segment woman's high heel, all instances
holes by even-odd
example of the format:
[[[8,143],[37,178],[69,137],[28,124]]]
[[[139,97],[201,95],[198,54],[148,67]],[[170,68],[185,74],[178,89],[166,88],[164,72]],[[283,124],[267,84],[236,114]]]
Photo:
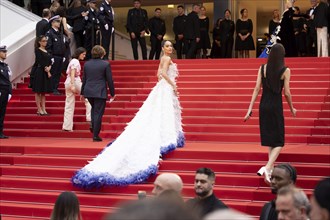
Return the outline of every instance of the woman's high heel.
[[[264,165],[263,167],[261,167],[257,173],[258,176],[261,176],[265,173],[266,169]]]
[[[258,177],[259,176],[265,175],[265,179],[267,182],[268,183],[272,182],[270,181],[271,171],[268,171],[264,165],[263,167],[261,167],[257,173]]]

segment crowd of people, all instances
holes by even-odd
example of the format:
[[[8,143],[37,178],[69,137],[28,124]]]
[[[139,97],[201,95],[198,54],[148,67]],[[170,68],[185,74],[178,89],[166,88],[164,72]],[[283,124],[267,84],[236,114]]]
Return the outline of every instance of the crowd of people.
[[[183,219],[200,220],[222,220],[228,219],[235,220],[251,220],[255,217],[231,208],[226,205],[226,200],[222,201],[216,196],[214,191],[216,175],[212,169],[206,167],[202,167],[196,170],[194,183],[189,183],[194,185],[195,197],[187,199],[183,192],[184,185],[180,176],[174,173],[163,173],[157,176],[154,182],[154,188],[148,195],[132,201],[119,205],[119,209],[103,217],[103,219],[112,220],[118,220],[127,219],[131,220],[150,219],[166,220],[169,219],[179,220]],[[259,219],[264,220],[328,220],[330,217],[330,177],[320,179],[316,185],[312,194],[309,199],[304,191],[296,186],[297,176],[296,168],[288,163],[284,163],[276,165],[272,174],[270,187],[271,192],[277,197],[270,202],[266,202],[261,211]],[[72,192],[63,192],[58,197],[55,203],[51,216],[51,220],[60,219],[81,220],[80,204],[76,194]]]
[[[198,4],[193,4],[191,12],[186,15],[185,11],[190,10],[181,5],[177,6],[178,15],[173,18],[172,29],[174,33],[176,54],[178,59],[209,58],[233,58],[233,52],[237,51],[237,57],[244,58],[250,57],[250,51],[255,51],[255,42],[253,38],[253,22],[249,17],[247,8],[240,9],[240,17],[236,22],[232,20],[231,11],[226,9],[222,18],[217,19],[214,26],[210,21],[205,7]],[[98,44],[103,46],[106,51],[105,59],[109,59],[109,48],[114,28],[114,10],[111,4],[111,0],[104,0],[99,4],[94,0],[71,0],[67,9],[63,7],[63,2],[58,0],[53,1],[46,0],[42,1],[31,1],[30,5],[31,11],[43,17],[43,8],[50,8],[50,17],[56,15],[61,16],[61,31],[67,43],[67,48],[75,42],[76,47],[84,47],[87,51],[86,56],[88,60],[91,56],[90,51],[93,46]],[[298,6],[293,6],[294,1],[287,1],[287,6],[282,16],[276,8],[273,13],[273,18],[269,23],[269,32],[264,34],[271,40],[273,35],[277,35],[272,38],[283,44],[287,52],[286,56],[328,56],[329,10],[329,3],[325,0],[310,0],[311,7],[306,13],[302,13]],[[159,59],[161,50],[160,45],[168,29],[161,15],[162,11],[159,7],[154,10],[154,15],[149,20],[147,11],[141,7],[141,0],[133,0],[134,7],[128,10],[126,28],[130,38],[134,59],[138,61],[138,43],[141,48],[142,59]],[[146,35],[150,35],[151,50],[148,57]],[[37,32],[37,36],[45,35],[45,31]],[[66,52],[63,56],[69,58],[70,54]],[[276,32],[278,25],[282,31]],[[208,33],[212,33],[212,43]],[[19,1],[15,1],[17,5],[22,5]],[[72,29],[67,28],[68,23]]]
[[[278,42],[283,44],[286,50],[286,56],[290,57],[303,56],[310,56],[327,57],[328,55],[329,40],[328,36],[329,32],[329,4],[324,0],[310,0],[311,7],[304,13],[301,12],[299,7],[294,6],[295,0],[286,2],[286,8],[281,18],[278,10],[273,10],[273,19],[269,23],[269,32],[267,35],[270,39],[271,45]]]

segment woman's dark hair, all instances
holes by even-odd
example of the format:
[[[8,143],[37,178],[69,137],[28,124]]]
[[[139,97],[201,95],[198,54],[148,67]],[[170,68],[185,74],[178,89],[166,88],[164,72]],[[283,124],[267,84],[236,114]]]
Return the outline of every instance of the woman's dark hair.
[[[86,50],[86,49],[82,47],[78,47],[80,48],[77,48],[74,52],[72,56],[72,58],[78,59],[80,55],[81,54],[87,51]]]
[[[172,42],[168,40],[163,40],[161,43],[161,47],[164,47],[166,42],[168,41],[169,42],[172,44]]]
[[[35,49],[38,49],[40,47],[40,43],[39,43],[43,38],[47,38],[46,37],[45,35],[41,35],[37,37],[36,36],[34,47],[35,45]]]
[[[103,47],[99,45],[95,45],[92,49],[91,54],[93,59],[103,58],[106,53],[104,48]]]
[[[228,9],[227,8],[224,12],[224,14],[228,11],[230,15],[231,13],[232,12]]]
[[[243,15],[244,11],[248,9],[244,8],[240,10],[240,14]]]
[[[82,219],[80,211],[80,206],[79,201],[77,197],[74,193],[69,191],[65,191],[60,194],[57,199],[54,206],[51,216],[50,220],[56,220],[60,219],[71,220]]]
[[[58,7],[55,13],[55,15],[59,15],[61,17],[66,17],[66,10],[64,6],[60,6],[59,9]]]
[[[268,57],[267,65],[266,70],[267,75],[266,78],[267,82],[267,86],[275,93],[280,93],[281,89],[280,78],[281,78],[280,74],[284,73],[282,71],[285,66],[284,60],[285,54],[285,50],[282,44],[278,43],[272,47]]]
[[[215,24],[215,27],[220,27],[220,23],[222,20],[222,18],[218,18]]]

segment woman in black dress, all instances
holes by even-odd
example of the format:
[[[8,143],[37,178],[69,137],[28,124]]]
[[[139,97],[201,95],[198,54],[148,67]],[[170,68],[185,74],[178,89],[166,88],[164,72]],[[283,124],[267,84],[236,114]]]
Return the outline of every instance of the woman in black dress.
[[[202,58],[206,58],[207,56],[207,49],[211,49],[211,45],[209,35],[209,19],[206,15],[206,8],[202,6],[200,9],[199,21],[200,23],[200,40],[198,44],[197,57],[200,57],[201,50],[202,52]]]
[[[220,23],[222,19],[220,17],[216,22],[216,24],[213,30],[213,40],[211,52],[210,57],[213,58],[221,58],[221,49],[220,38],[221,34],[220,29]]]
[[[36,92],[35,96],[36,104],[38,109],[37,111],[37,115],[48,115],[45,104],[46,102],[45,93],[50,93],[52,92],[51,81],[50,82],[51,75],[50,71],[52,63],[50,53],[49,55],[46,49],[47,42],[47,38],[43,35],[42,35],[36,38],[35,49],[35,70],[33,74],[34,76],[32,87],[33,92]]]
[[[239,51],[239,57],[244,58],[249,58],[249,50],[255,50],[254,42],[252,37],[253,25],[252,20],[248,18],[248,10],[245,8],[240,11],[241,15],[241,19],[238,19],[236,23],[236,33],[235,50]]]
[[[259,93],[262,84],[262,95],[259,107],[259,120],[261,140],[261,145],[269,147],[268,161],[266,165],[261,168],[256,174],[261,175],[265,174],[265,181],[270,184],[270,176],[276,160],[279,155],[281,150],[284,145],[284,121],[282,99],[282,90],[284,86],[284,94],[293,116],[296,116],[296,110],[293,106],[291,96],[289,83],[290,81],[290,69],[286,67],[284,62],[285,50],[282,44],[275,44],[272,48],[268,57],[267,65],[262,65],[259,70],[255,88],[251,100],[247,113],[244,118],[245,120],[249,119],[252,114],[252,109],[255,101]]]

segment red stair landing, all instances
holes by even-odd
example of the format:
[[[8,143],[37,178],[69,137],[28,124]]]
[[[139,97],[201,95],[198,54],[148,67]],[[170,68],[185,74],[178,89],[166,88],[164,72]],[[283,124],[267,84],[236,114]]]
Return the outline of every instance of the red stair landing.
[[[209,59],[205,60],[174,60],[178,65],[180,75],[178,82],[181,103],[183,108],[183,120],[187,141],[237,142],[244,143],[259,143],[258,112],[259,97],[254,107],[254,115],[248,122],[244,123],[243,118],[248,107],[255,84],[258,69],[261,64],[267,61],[263,59],[237,59],[215,60]],[[284,106],[286,130],[286,143],[293,143],[330,144],[330,73],[329,58],[287,58],[286,63],[290,68],[292,73],[291,82],[291,90],[294,104],[298,111],[296,118],[292,117],[285,102]],[[65,96],[59,96],[47,95],[47,110],[52,115],[45,117],[37,116],[34,95],[28,87],[28,78],[25,82],[18,85],[9,104],[5,122],[6,135],[20,137],[55,137],[78,138],[90,138],[89,127],[85,120],[83,103],[77,99],[74,121],[74,133],[61,132],[63,117]],[[131,120],[156,82],[156,73],[158,61],[111,61],[117,96],[116,100],[107,106],[104,117],[102,131],[102,136],[108,138],[115,138],[122,132],[127,122]],[[64,93],[63,78],[59,90]]]

